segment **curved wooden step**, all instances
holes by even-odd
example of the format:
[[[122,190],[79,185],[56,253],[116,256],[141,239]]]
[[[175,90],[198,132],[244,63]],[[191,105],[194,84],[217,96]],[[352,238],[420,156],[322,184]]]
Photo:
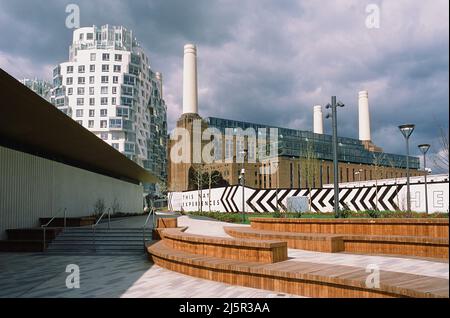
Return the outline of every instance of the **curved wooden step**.
[[[192,276],[230,284],[294,294],[311,297],[409,297],[432,298],[444,298],[449,297],[448,286],[448,280],[439,278],[385,271],[380,272],[380,283],[378,288],[372,288],[365,284],[369,274],[362,268],[338,265],[320,264],[291,260],[269,264],[263,264],[256,262],[247,262],[239,260],[227,259],[196,254],[173,248],[163,240],[147,247],[149,258],[158,266]]]
[[[431,258],[448,259],[449,238],[435,237],[376,235],[352,235],[348,234],[342,235],[333,234],[313,233],[282,232],[256,229],[245,227],[224,227],[225,232],[231,236],[237,238],[260,239],[264,240],[271,239],[286,241],[289,248],[299,249],[323,252],[341,252],[375,254],[402,255]]]

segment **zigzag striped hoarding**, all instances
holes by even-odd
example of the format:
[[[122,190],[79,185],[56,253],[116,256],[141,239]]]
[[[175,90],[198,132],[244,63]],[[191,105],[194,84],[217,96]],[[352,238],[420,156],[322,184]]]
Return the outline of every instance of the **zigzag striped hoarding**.
[[[287,211],[287,198],[301,196],[309,198],[312,212],[332,212],[334,204],[334,189],[329,186],[318,189],[277,189],[265,190],[239,186],[230,186],[208,190],[169,193],[169,208],[176,211],[199,211],[201,206],[201,211],[238,212],[243,210],[242,194],[244,190],[245,206],[245,212],[272,212],[276,210]],[[340,207],[349,209],[353,211],[371,210],[377,208],[381,210],[388,210],[393,211],[406,209],[406,182],[402,178],[393,183],[391,179],[378,181],[378,185],[371,183],[360,184],[340,184],[339,196]],[[445,178],[430,178],[428,185],[428,204],[430,212],[448,212],[449,204],[448,174]],[[425,185],[416,178],[411,183],[411,206],[414,211],[425,212]]]

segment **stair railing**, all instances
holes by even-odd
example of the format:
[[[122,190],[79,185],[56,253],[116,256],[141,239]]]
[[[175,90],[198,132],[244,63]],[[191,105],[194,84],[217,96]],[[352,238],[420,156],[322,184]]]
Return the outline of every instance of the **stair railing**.
[[[144,248],[145,250],[146,244],[145,231],[150,218],[150,216],[154,216],[152,217],[153,227],[154,229],[154,220],[155,210],[153,206],[153,204],[150,209],[150,211],[147,217],[143,226],[143,242]]]
[[[108,214],[108,229],[110,229],[110,212],[111,208],[108,208],[107,211],[103,212],[99,219],[97,220],[95,224],[92,225],[93,233],[93,243],[94,247],[96,243],[96,237],[95,239],[96,233],[96,228],[99,223],[106,214]]]
[[[43,230],[43,246],[42,251],[45,252],[46,248],[46,229],[61,212],[62,210],[64,213],[64,228],[66,228],[67,210],[67,208],[62,209],[61,207],[58,211],[46,224],[40,226]]]

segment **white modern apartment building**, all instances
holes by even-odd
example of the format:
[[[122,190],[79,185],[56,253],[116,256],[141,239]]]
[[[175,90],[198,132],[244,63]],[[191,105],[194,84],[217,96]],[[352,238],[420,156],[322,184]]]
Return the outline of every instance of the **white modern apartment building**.
[[[24,79],[20,80],[21,83],[48,101],[52,100],[51,99],[52,84],[44,80],[39,79],[35,78],[36,79]]]
[[[156,73],[151,70],[148,57],[140,46],[132,32],[121,26],[105,25],[101,27],[83,27],[74,31],[72,44],[69,51],[69,60],[56,67],[53,72],[53,80],[52,101],[56,107],[122,153],[160,178],[165,183],[167,160],[166,150],[167,138],[167,109],[162,94],[162,77],[160,73]],[[150,192],[153,186],[149,185],[145,188]]]

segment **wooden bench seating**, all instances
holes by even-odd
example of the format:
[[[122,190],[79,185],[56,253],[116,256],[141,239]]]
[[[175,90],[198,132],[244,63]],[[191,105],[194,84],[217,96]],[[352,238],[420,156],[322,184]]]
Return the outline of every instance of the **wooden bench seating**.
[[[194,253],[172,247],[166,240],[169,236],[165,235],[162,240],[147,247],[150,259],[158,266],[192,276],[230,284],[294,294],[311,297],[422,297],[426,298],[449,297],[448,286],[448,280],[439,278],[393,272],[380,271],[380,288],[369,288],[366,284],[366,280],[369,274],[362,268],[329,264],[319,264],[290,260],[272,263],[264,263],[222,258]]]
[[[424,236],[436,238],[449,238],[449,218],[434,219],[390,218],[375,219],[365,218],[343,219],[279,218],[263,218],[251,217],[251,227],[255,229],[283,232],[306,233],[341,234],[358,235],[378,235],[401,236]]]
[[[287,242],[287,246],[290,248],[332,253],[333,252],[338,252],[343,251],[344,247],[343,244],[342,235],[330,234],[301,233],[279,232],[253,229],[248,227],[224,227],[225,232],[229,235],[236,238],[246,239],[279,240]]]
[[[283,241],[245,239],[247,240],[204,236],[185,233],[180,228],[168,228],[163,230],[159,233],[163,239],[165,244],[176,250],[180,250],[196,254],[216,257],[237,260],[261,262],[262,263],[272,263],[282,261],[287,259],[287,243]]]
[[[376,254],[407,255],[421,257],[448,259],[448,238],[420,236],[402,236],[372,235],[333,234],[315,233],[306,233],[284,232],[262,230],[246,227],[224,227],[225,232],[231,236],[236,238],[247,239],[279,240],[286,241],[289,248],[299,249],[323,252],[340,252],[359,253]]]

